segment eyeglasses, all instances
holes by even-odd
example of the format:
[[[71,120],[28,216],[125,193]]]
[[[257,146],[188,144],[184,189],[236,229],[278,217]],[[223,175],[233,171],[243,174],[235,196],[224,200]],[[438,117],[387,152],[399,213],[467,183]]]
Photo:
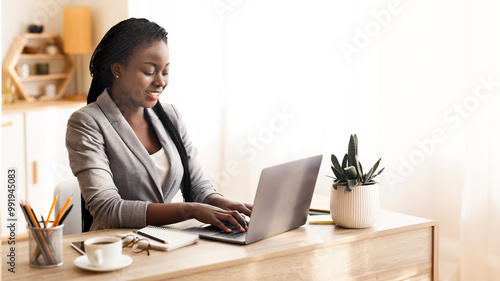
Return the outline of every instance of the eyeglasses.
[[[123,248],[130,246],[131,246],[131,248],[132,252],[137,253],[146,252],[148,256],[150,255],[150,251],[151,247],[150,241],[147,239],[142,239],[131,234],[130,234],[123,237],[122,238]]]

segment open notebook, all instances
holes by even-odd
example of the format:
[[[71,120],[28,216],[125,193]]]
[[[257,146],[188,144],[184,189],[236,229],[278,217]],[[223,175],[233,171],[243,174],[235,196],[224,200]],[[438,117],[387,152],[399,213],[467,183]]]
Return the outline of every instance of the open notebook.
[[[123,237],[131,234],[135,236],[140,238],[150,240],[151,248],[157,250],[170,251],[182,247],[195,243],[199,240],[199,236],[196,234],[185,232],[180,231],[175,229],[155,226],[148,226],[131,233],[121,234],[117,234],[118,237]],[[147,246],[147,242],[143,241],[145,242],[140,242],[139,247],[143,247]]]

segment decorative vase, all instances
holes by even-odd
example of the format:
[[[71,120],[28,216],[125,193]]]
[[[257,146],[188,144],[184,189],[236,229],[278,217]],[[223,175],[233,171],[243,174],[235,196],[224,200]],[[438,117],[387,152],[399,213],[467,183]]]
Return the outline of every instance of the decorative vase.
[[[45,47],[45,53],[49,54],[50,55],[55,55],[59,53],[59,50],[57,46],[54,42],[49,42]]]
[[[40,24],[32,24],[28,25],[28,32],[31,33],[42,33],[43,31],[44,26]]]
[[[331,216],[335,224],[342,227],[349,228],[365,228],[373,226],[376,222],[378,220],[380,208],[380,188],[379,184],[375,184],[371,185],[363,185],[355,187],[350,193],[344,193],[346,186],[338,186],[337,190],[331,187],[330,206]]]

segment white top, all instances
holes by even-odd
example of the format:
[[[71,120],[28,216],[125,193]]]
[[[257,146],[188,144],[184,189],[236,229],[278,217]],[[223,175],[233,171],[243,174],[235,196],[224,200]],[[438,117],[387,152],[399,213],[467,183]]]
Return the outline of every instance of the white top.
[[[167,155],[163,147],[160,150],[150,156],[154,162],[157,169],[161,185],[162,184],[163,184],[167,176],[168,172],[170,168],[170,164]],[[160,191],[161,193],[161,188]]]

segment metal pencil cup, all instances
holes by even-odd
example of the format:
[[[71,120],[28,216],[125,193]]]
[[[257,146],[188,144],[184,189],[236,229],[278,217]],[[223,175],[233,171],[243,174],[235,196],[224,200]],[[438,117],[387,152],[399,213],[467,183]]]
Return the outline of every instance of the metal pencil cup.
[[[29,264],[31,267],[46,268],[61,266],[63,263],[63,249],[62,244],[63,238],[63,224],[58,226],[44,228],[28,227],[29,235]]]

